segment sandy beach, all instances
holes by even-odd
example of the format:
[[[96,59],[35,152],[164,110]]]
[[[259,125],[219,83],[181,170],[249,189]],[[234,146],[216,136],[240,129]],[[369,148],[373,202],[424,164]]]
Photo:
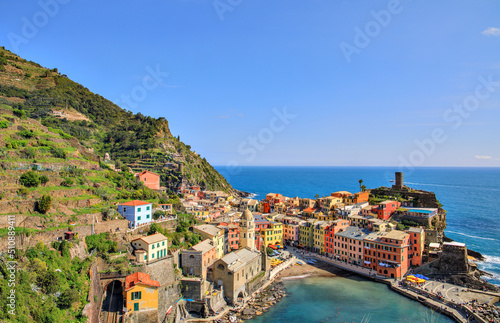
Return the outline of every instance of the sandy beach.
[[[277,279],[283,280],[294,279],[299,279],[308,277],[312,276],[325,277],[333,277],[340,276],[344,277],[348,276],[352,274],[327,263],[319,261],[313,266],[308,264],[301,260],[302,265],[295,264],[288,267],[279,273]]]

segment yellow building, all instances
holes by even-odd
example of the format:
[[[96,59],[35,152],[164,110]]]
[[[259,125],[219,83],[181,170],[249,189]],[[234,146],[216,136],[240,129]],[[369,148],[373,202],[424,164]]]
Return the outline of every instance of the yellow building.
[[[125,306],[127,313],[140,311],[143,310],[147,310],[158,309],[158,294],[159,282],[151,279],[149,275],[141,272],[137,272],[126,277],[125,282],[125,288],[123,294],[125,302]]]
[[[202,239],[200,240],[211,239],[214,245],[216,248],[216,257],[221,258],[224,254],[224,230],[216,227],[217,226],[206,224],[201,225],[193,226],[193,232],[197,234],[201,235]]]
[[[313,229],[313,249],[316,253],[323,254],[324,254],[325,250],[325,228],[331,224],[331,222],[323,221],[319,221],[314,224]]]
[[[283,245],[283,224],[278,222],[275,222],[271,221],[269,228],[263,229],[261,231],[261,235],[263,239],[265,246],[278,244]]]
[[[314,224],[318,220],[314,219],[307,219],[307,221],[305,221],[299,225],[299,244],[306,248],[308,248],[312,249],[314,246],[313,234]]]
[[[167,256],[167,249],[168,245],[167,241],[167,237],[160,233],[157,233],[152,235],[139,238],[131,241],[131,243],[135,251],[136,261],[140,263],[145,263],[161,259]]]

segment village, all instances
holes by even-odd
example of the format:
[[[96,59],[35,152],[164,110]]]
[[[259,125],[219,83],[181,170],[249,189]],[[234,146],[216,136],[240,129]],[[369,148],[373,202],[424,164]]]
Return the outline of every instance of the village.
[[[154,223],[175,219],[175,212],[171,204],[159,204],[154,207],[165,211],[165,216],[153,221],[153,203],[136,200],[118,204],[116,211],[128,221],[129,228],[137,233],[130,241],[127,258],[135,265],[136,271],[120,280],[102,274],[100,280],[106,282],[101,316],[108,322],[120,318],[126,322],[156,322],[221,318],[223,313],[240,313],[252,300],[254,295],[269,286],[284,269],[297,266],[315,266],[318,260],[330,263],[338,267],[373,279],[391,281],[396,288],[408,274],[423,273],[437,277],[451,273],[466,274],[477,269],[464,244],[443,241],[446,215],[432,193],[413,190],[403,185],[402,173],[397,173],[394,187],[367,190],[360,186],[360,192],[354,193],[343,191],[335,192],[328,196],[314,199],[284,196],[278,193],[268,193],[264,199],[239,198],[223,192],[201,190],[199,186],[183,184],[178,189],[184,210],[197,220],[188,230],[200,237],[200,242],[186,249],[170,251],[168,237],[158,232],[148,235],[146,228]],[[140,180],[157,190],[160,182],[153,172],[145,171],[140,174]],[[411,276],[404,280],[418,287],[424,280]],[[230,321],[236,321],[236,315],[225,316]],[[380,190],[385,192],[387,199],[380,198]],[[274,304],[282,296],[272,298]]]

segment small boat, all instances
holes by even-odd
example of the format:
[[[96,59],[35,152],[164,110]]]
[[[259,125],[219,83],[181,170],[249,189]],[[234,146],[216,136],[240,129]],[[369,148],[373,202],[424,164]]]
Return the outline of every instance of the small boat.
[[[166,313],[167,315],[171,312],[172,308],[172,306],[170,306]]]
[[[391,183],[394,183],[396,181],[394,180],[390,180]]]
[[[309,260],[306,262],[312,265],[316,264],[312,261],[310,260]]]

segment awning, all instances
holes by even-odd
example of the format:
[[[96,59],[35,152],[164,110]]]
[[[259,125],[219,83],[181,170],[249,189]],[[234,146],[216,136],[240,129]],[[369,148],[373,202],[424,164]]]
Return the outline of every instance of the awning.
[[[364,263],[368,265],[372,263],[368,261],[364,261]]]
[[[278,248],[274,245],[269,245],[268,247],[274,250],[275,250]]]

